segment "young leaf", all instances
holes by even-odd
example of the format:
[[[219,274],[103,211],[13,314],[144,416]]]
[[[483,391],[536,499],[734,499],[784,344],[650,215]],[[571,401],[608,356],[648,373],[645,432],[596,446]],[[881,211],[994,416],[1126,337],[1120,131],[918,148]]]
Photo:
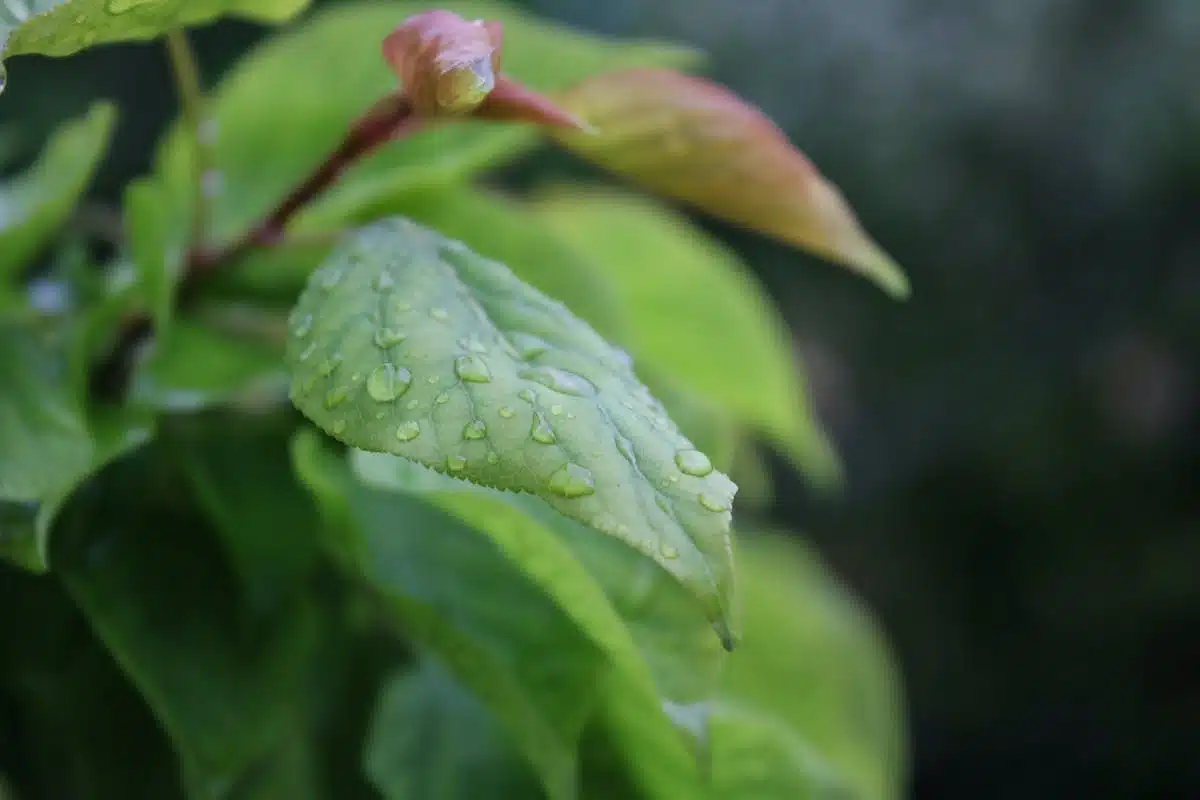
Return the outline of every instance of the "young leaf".
[[[124,41],[140,41],[156,38],[177,27],[204,24],[226,14],[264,22],[282,22],[304,9],[310,0],[6,0],[7,14],[0,15],[0,60],[15,55],[32,54],[64,57],[95,45]]]
[[[95,103],[85,116],[65,124],[55,132],[33,166],[9,184],[0,186],[0,286],[13,277],[38,251],[66,219],[91,179],[93,172],[105,151],[116,119],[116,109],[109,103]]]
[[[910,292],[906,277],[888,255],[865,233],[838,189],[828,182],[767,117],[728,90],[705,80],[664,69],[629,69],[591,78],[556,96],[560,105],[589,123],[599,133],[587,135],[557,130],[549,132],[571,151],[648,189],[688,203],[714,216],[769,235],[842,264],[869,277],[895,296],[904,297]]]
[[[336,438],[364,450],[402,455],[434,469],[487,486],[527,492],[541,497],[562,514],[619,539],[653,558],[692,591],[729,645],[732,560],[729,536],[730,508],[737,488],[678,432],[661,406],[636,379],[628,360],[562,306],[516,279],[506,267],[472,253],[465,245],[398,217],[352,233],[312,277],[292,314],[286,361],[292,372],[291,399],[302,412]]]
[[[739,420],[770,436],[802,471],[823,484],[836,480],[840,472],[837,460],[809,404],[801,376],[797,376],[786,326],[764,289],[735,254],[656,201],[611,191],[561,189],[545,193],[533,207],[540,219],[603,266],[625,309],[634,357],[734,414]]]

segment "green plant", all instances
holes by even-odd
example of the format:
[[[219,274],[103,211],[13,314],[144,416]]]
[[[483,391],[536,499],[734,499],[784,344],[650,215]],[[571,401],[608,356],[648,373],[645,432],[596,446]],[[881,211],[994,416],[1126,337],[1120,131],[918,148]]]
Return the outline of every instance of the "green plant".
[[[302,11],[304,0],[13,0],[28,15],[0,27],[0,55],[68,55],[92,44],[166,36],[185,105],[146,175],[126,190],[120,232],[65,224],[104,152],[117,112],[102,102],[54,135],[35,165],[0,190],[0,552],[13,564],[0,570],[0,745],[0,767],[18,797],[408,797],[893,798],[902,791],[904,754],[895,674],[871,621],[796,537],[740,524],[735,563],[730,530],[735,476],[770,497],[758,447],[765,441],[820,484],[837,481],[837,462],[809,411],[776,311],[737,258],[661,203],[621,190],[559,184],[519,197],[472,183],[485,170],[533,149],[541,132],[571,151],[656,192],[843,262],[903,295],[904,277],[860,229],[836,191],[755,111],[719,87],[673,70],[696,67],[697,53],[673,45],[606,41],[529,18],[491,1],[436,3],[504,26],[503,61],[496,29],[449,16],[416,18],[439,34],[389,51],[391,75],[376,46],[399,22],[429,8],[420,1],[344,4],[305,19],[250,54],[206,94],[180,28],[229,13],[277,23]]]

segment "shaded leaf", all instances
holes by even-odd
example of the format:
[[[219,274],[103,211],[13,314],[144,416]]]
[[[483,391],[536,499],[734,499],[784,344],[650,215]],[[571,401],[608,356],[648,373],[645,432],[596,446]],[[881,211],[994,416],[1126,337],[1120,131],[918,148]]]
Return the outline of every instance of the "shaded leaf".
[[[862,229],[845,199],[788,140],[768,118],[727,89],[707,81],[665,69],[632,69],[608,73],[585,81],[556,96],[561,105],[597,129],[595,136],[556,131],[551,134],[573,152],[650,190],[687,202],[710,214],[818,254],[868,276],[893,295],[904,298],[910,290],[904,273]]]
[[[172,315],[176,285],[182,275],[187,242],[187,227],[173,217],[169,196],[155,180],[141,179],[130,184],[126,191],[124,207],[126,236],[131,260],[137,269],[145,301],[149,308],[156,328],[160,333],[165,330]]]
[[[662,44],[617,42],[580,34],[537,20],[497,2],[422,2],[399,0],[387,3],[359,2],[325,8],[292,31],[272,38],[243,59],[218,86],[207,108],[218,129],[212,164],[222,174],[222,191],[212,210],[209,237],[213,243],[228,243],[264,215],[333,150],[351,123],[380,98],[396,88],[396,80],[382,59],[377,42],[407,16],[431,8],[445,8],[471,19],[483,17],[504,23],[507,45],[506,72],[538,89],[554,89],[608,69],[639,64],[686,65],[697,60],[694,51]],[[296,226],[312,229],[339,225],[365,208],[408,188],[443,184],[460,179],[502,158],[528,149],[538,142],[535,131],[526,127],[475,124],[449,126],[421,133],[384,147],[349,169],[335,188],[303,213]],[[190,137],[177,122],[160,152],[157,171],[172,192],[173,202],[187,209],[191,202]]]
[[[103,156],[116,120],[116,108],[109,103],[95,103],[86,115],[62,125],[51,137],[31,168],[6,185],[0,185],[0,284],[16,275],[66,220],[79,197],[85,190],[97,165]],[[0,27],[0,43],[4,40]]]
[[[482,705],[434,661],[423,660],[417,670],[396,676],[385,688],[379,700],[364,755],[364,767],[376,787],[387,800],[501,800],[505,798],[537,796],[537,789],[522,762]]]
[[[865,800],[895,800],[904,796],[906,751],[901,694],[898,676],[885,644],[869,614],[807,546],[794,537],[758,534],[739,537],[739,563],[745,624],[744,647],[731,659],[723,683],[723,695],[754,711],[768,714],[784,727],[790,728],[857,798]]]
[[[401,494],[370,488],[354,480],[344,461],[331,457],[309,429],[300,434],[292,450],[298,469],[322,504],[333,508],[328,518],[350,520],[363,544],[356,548],[368,578],[382,591],[407,634],[444,665],[490,709],[534,768],[551,798],[567,798],[575,795],[578,738],[598,699],[593,689],[609,668],[602,651],[483,536],[432,506]]]
[[[475,255],[466,246],[398,217],[377,223],[348,236],[311,280],[293,312],[286,359],[292,372],[291,396],[298,409],[336,438],[360,449],[401,455],[437,470],[487,486],[536,494],[560,512],[649,555],[691,590],[730,647],[731,557],[728,529],[735,486],[677,431],[659,404],[637,380],[627,360],[564,307],[517,280],[504,265]]]
[[[800,469],[823,484],[836,480],[841,470],[808,402],[803,381],[796,373],[785,324],[764,289],[734,253],[655,201],[606,190],[561,190],[546,192],[534,206],[538,216],[577,247],[602,264],[622,302],[630,333],[629,343],[636,359],[734,414],[741,421],[770,436]]]
[[[309,0],[7,0],[7,15],[0,15],[0,59],[23,54],[66,56],[95,45],[124,41],[139,41],[157,38],[177,27],[204,24],[226,14],[264,22],[281,22],[295,15],[308,5]]]

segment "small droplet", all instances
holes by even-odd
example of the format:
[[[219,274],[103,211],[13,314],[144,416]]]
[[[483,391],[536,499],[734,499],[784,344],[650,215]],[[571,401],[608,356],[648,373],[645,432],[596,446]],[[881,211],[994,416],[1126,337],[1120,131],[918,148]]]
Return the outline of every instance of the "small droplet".
[[[663,558],[670,560],[678,558],[680,552],[674,547],[664,542],[660,544],[660,553]]]
[[[487,434],[486,424],[481,420],[473,420],[466,425],[462,432],[462,438],[466,440],[476,440],[483,439]]]
[[[298,320],[292,330],[292,335],[298,338],[302,338],[307,336],[311,333],[313,325],[313,316],[308,314]]]
[[[394,401],[408,390],[411,384],[411,374],[408,369],[396,366],[390,363],[385,363],[373,369],[367,379],[367,392],[372,399],[381,403]]]
[[[441,405],[446,404],[450,398],[448,393],[442,392],[437,395],[434,400],[434,404]]]
[[[402,313],[408,312],[412,310],[412,306],[409,302],[401,301],[395,304],[395,308],[397,312]]]
[[[406,408],[410,410],[416,410],[419,406],[419,402],[417,399],[413,398],[406,404]]]
[[[542,416],[535,413],[531,433],[531,438],[535,441],[542,444],[551,444],[555,442],[556,438],[553,431]]]
[[[338,386],[329,390],[326,395],[324,401],[324,405],[326,409],[331,410],[337,407],[347,399],[350,393],[350,388],[347,386]]]
[[[550,407],[550,411],[552,415],[559,416],[563,414],[564,410],[563,406],[557,404]]]
[[[460,455],[452,455],[446,457],[446,467],[449,472],[456,473],[462,472],[467,467],[467,459]]]
[[[417,438],[420,434],[421,430],[419,422],[413,420],[401,423],[398,427],[396,433],[396,438],[402,442],[409,442]]]
[[[309,360],[316,351],[318,346],[316,341],[311,341],[298,355],[298,360],[303,362]]]
[[[568,498],[576,498],[594,494],[595,488],[592,473],[584,467],[572,463],[568,463],[553,473],[548,484],[549,490],[555,494]]]
[[[487,463],[494,465],[499,463],[500,459],[497,453],[493,452],[489,452],[486,457]]]
[[[510,407],[504,406],[506,407],[501,407],[498,411],[499,416],[506,419],[512,419],[515,415],[515,411]]]
[[[592,383],[585,378],[569,371],[547,366],[540,366],[520,371],[519,376],[524,379],[531,380],[561,394],[583,397],[592,396],[595,392],[595,388]]]
[[[655,501],[657,505],[660,509],[666,513],[670,514],[671,510],[669,505],[666,499],[660,495],[655,494]]]
[[[346,421],[343,419],[338,419],[333,422],[330,429],[332,434],[335,436],[339,436],[344,433],[346,426]]]
[[[86,16],[82,14],[78,14],[74,19],[75,25],[83,25],[87,20]]]
[[[465,355],[457,358],[455,364],[455,370],[460,379],[464,381],[478,383],[488,383],[491,379],[491,373],[486,363],[478,355]]]
[[[390,272],[385,270],[380,272],[374,279],[372,285],[375,291],[382,294],[391,292],[395,287],[395,282]]]
[[[683,473],[697,477],[703,477],[714,471],[710,460],[704,453],[694,450],[680,450],[675,457],[675,463]]]
[[[385,419],[386,414],[382,411],[378,411],[374,416],[377,421]]]
[[[729,511],[729,504],[721,498],[710,493],[704,492],[699,495],[699,503],[706,509],[713,512],[720,512]]]
[[[330,376],[337,368],[343,360],[344,356],[340,353],[336,353],[326,359],[319,365],[318,370],[321,376],[326,377]]]
[[[435,385],[440,382],[440,376],[435,374],[427,377],[427,382],[431,385]]]
[[[523,400],[532,404],[535,400],[535,395],[533,391],[529,389],[523,389],[518,392],[518,397]]]
[[[436,307],[430,310],[430,316],[434,319],[441,322],[448,322],[450,318],[449,312],[445,308]]]
[[[361,372],[356,372],[351,374],[350,378],[351,382],[356,384],[361,382],[363,380],[363,376]]]
[[[387,349],[404,341],[409,337],[406,333],[397,329],[384,327],[376,331],[374,338],[375,344],[382,349]]]
[[[343,270],[339,268],[328,270],[321,274],[319,281],[319,285],[326,290],[332,290],[339,284],[343,276]]]
[[[519,333],[514,333],[509,337],[512,343],[517,352],[518,357],[524,360],[530,360],[547,352],[551,347],[548,343],[538,337],[527,334]]]
[[[566,416],[568,420],[572,420],[576,419],[576,415],[574,413],[568,412]]]

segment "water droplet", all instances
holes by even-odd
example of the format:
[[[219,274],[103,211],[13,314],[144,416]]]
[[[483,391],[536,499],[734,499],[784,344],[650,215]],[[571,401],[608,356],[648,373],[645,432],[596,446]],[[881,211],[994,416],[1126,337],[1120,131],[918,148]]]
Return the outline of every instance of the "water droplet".
[[[335,436],[339,436],[343,434],[346,428],[346,421],[343,419],[338,419],[333,422],[330,429],[332,434]]]
[[[595,394],[595,388],[592,383],[585,378],[569,371],[547,366],[540,366],[520,371],[519,376],[524,379],[531,380],[561,394],[583,397],[587,397]]]
[[[362,373],[356,372],[351,374],[350,379],[352,383],[360,383],[363,379]]]
[[[557,404],[550,407],[550,411],[552,415],[558,416],[563,414],[564,410],[563,406]]]
[[[446,404],[450,398],[448,393],[442,392],[437,395],[434,400],[434,404],[441,405]]]
[[[417,438],[420,434],[421,430],[419,422],[413,420],[401,423],[398,427],[395,434],[397,439],[402,442],[409,442]]]
[[[547,486],[551,492],[566,498],[576,498],[594,494],[595,488],[592,473],[584,467],[572,463],[568,463],[553,473]]]
[[[87,17],[83,14],[78,14],[74,19],[75,25],[83,25],[87,21]]]
[[[395,308],[397,312],[402,313],[408,312],[412,310],[412,306],[409,302],[401,301],[395,304]]]
[[[324,405],[326,409],[331,410],[335,408],[346,400],[351,392],[349,386],[338,386],[329,390],[326,395],[324,401]]]
[[[660,544],[660,553],[663,558],[670,560],[678,558],[679,554],[678,549],[671,545],[664,542]]]
[[[385,363],[373,369],[367,379],[367,392],[372,399],[381,403],[390,402],[396,399],[407,391],[411,384],[411,374],[408,369],[396,366],[390,363]]]
[[[535,400],[535,395],[533,391],[529,389],[523,389],[518,392],[518,397],[523,400],[529,403],[533,403]]]
[[[440,376],[435,374],[428,377],[426,382],[431,385],[435,385],[440,382]]]
[[[718,512],[729,511],[729,504],[721,498],[710,493],[704,492],[699,495],[699,501],[702,506],[709,511]]]
[[[680,450],[675,457],[675,463],[683,473],[697,477],[703,477],[713,472],[713,467],[708,457],[703,453],[697,450]]]
[[[496,454],[494,451],[487,454],[486,459],[488,463],[494,465],[499,463],[500,459],[497,453]]]
[[[530,360],[547,352],[551,347],[547,342],[535,336],[521,333],[514,333],[509,337],[520,359],[525,360]]]
[[[445,308],[436,307],[430,310],[430,316],[434,319],[441,322],[447,322],[451,319],[449,313]]]
[[[531,438],[535,441],[542,444],[551,444],[555,442],[556,438],[553,431],[541,415],[535,413],[531,433]]]
[[[378,411],[374,416],[377,421],[385,419],[386,414],[382,411]]]
[[[464,381],[478,383],[485,383],[491,381],[491,374],[486,363],[477,355],[465,355],[457,358],[455,364],[455,370],[460,379]]]
[[[405,341],[408,337],[407,333],[394,328],[389,328],[385,327],[380,329],[375,333],[374,340],[376,345],[382,349],[386,349]]]
[[[576,419],[576,415],[573,413],[568,412],[566,416],[568,420],[572,420]]]
[[[106,10],[115,15],[120,15],[140,6],[158,2],[161,0],[109,0],[106,6]]]
[[[506,407],[501,407],[498,411],[499,416],[506,419],[512,419],[515,415],[515,411],[510,407],[504,406]]]
[[[311,358],[318,348],[317,342],[313,341],[308,344],[298,355],[298,361],[306,361]]]
[[[466,440],[476,440],[483,439],[487,434],[486,424],[481,420],[473,420],[466,425],[462,432],[462,438]]]
[[[410,410],[416,410],[419,406],[419,402],[417,399],[413,398],[406,404],[406,408]]]
[[[340,268],[334,268],[326,271],[321,274],[319,281],[319,285],[326,290],[332,290],[339,284],[343,276],[343,270]]]
[[[385,270],[380,272],[374,279],[372,285],[375,291],[382,294],[391,292],[395,287],[395,282],[391,273]]]
[[[343,361],[344,357],[341,353],[335,353],[323,361],[318,367],[318,371],[321,376],[326,377],[331,375]]]
[[[446,457],[446,467],[449,472],[456,473],[462,472],[467,467],[467,459],[460,455],[452,455]]]

